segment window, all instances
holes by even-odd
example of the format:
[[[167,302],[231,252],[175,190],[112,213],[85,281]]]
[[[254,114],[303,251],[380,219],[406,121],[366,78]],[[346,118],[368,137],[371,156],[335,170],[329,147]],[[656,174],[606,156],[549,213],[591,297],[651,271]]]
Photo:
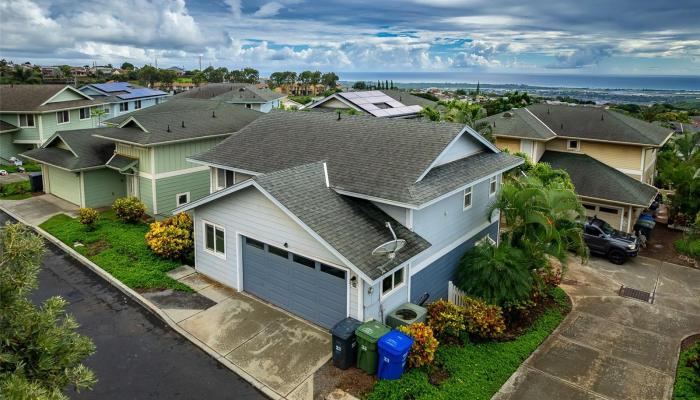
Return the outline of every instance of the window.
[[[274,254],[283,258],[287,259],[289,255],[290,254],[286,251],[282,249],[273,246],[269,246],[268,244],[268,251],[272,254]]]
[[[69,111],[65,110],[67,111],[60,111],[56,113],[57,117],[57,123],[60,124],[69,123],[70,121],[70,116]]]
[[[34,116],[33,114],[20,114],[19,117],[19,127],[23,128],[26,127],[35,127]]]
[[[233,171],[221,169],[216,169],[216,188],[221,189],[232,186],[235,182],[234,175]]]
[[[134,109],[140,109],[141,107],[141,100],[136,100],[134,103]]]
[[[293,254],[293,261],[299,264],[306,266],[310,268],[315,269],[315,261],[312,260],[302,256],[295,254]]]
[[[186,192],[184,193],[180,193],[176,195],[176,204],[178,207],[187,203],[189,203],[190,199],[190,192]]]
[[[470,208],[472,204],[472,187],[469,187],[464,190],[463,209],[466,210]]]
[[[252,104],[247,104],[244,106],[248,109],[251,109],[252,108]]]
[[[580,149],[580,145],[578,140],[568,140],[567,143],[567,149],[570,150],[579,151]]]
[[[334,276],[338,278],[345,279],[345,271],[342,270],[334,267],[323,264],[321,264],[321,272]]]
[[[207,222],[204,222],[205,232],[205,249],[218,255],[225,256],[225,233],[224,228],[217,226]]]
[[[610,208],[606,207],[599,207],[599,212],[614,214],[618,214],[619,210],[619,209]]]
[[[588,210],[595,211],[596,207],[593,205],[587,204],[583,204],[583,207]]]
[[[129,107],[128,102],[122,102],[124,103],[119,103],[119,110],[120,112],[124,112],[129,111]]]
[[[247,238],[245,240],[247,245],[257,248],[261,250],[264,250],[264,244],[261,242],[253,239]]]
[[[491,178],[490,179],[489,195],[491,196],[495,195],[495,194],[497,190],[497,176],[495,176]]]
[[[384,295],[401,286],[404,282],[404,268],[401,268],[390,275],[384,278],[382,282],[382,290],[381,294]]]
[[[585,234],[596,236],[599,236],[601,232],[598,228],[589,225],[585,227]]]
[[[84,107],[86,108],[80,108],[79,112],[79,116],[80,120],[90,119],[91,117],[91,112],[89,107]]]

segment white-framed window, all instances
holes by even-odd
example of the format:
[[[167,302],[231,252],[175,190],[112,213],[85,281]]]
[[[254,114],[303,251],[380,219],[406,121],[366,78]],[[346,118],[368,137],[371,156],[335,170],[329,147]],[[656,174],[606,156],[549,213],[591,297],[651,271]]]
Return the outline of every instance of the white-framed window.
[[[119,110],[120,112],[124,112],[129,111],[129,106],[128,102],[122,102],[124,103],[119,103]]]
[[[567,140],[567,149],[573,151],[579,151],[580,149],[580,142],[577,140]]]
[[[18,124],[20,128],[24,128],[35,127],[35,122],[34,115],[32,114],[19,114],[18,117]]]
[[[223,227],[210,223],[206,221],[203,221],[204,229],[204,246],[205,250],[220,257],[225,258],[225,230]]]
[[[69,123],[70,121],[70,114],[68,110],[63,110],[65,111],[58,111],[56,114],[57,118],[57,122],[58,124],[62,124]]]
[[[496,194],[497,190],[497,185],[498,177],[496,176],[494,176],[490,178],[489,183],[489,195],[492,196]]]
[[[134,103],[134,109],[140,109],[141,107],[141,100],[135,100]]]
[[[176,204],[178,207],[182,205],[186,204],[190,202],[190,192],[186,192],[184,193],[178,193],[176,196]]]
[[[218,190],[226,188],[231,186],[235,184],[235,175],[233,171],[217,168],[216,171],[216,180],[215,185]]]
[[[464,189],[463,206],[463,210],[466,210],[472,207],[472,188],[471,186]]]
[[[405,282],[405,267],[397,270],[391,274],[387,276],[382,280],[381,289],[381,296],[385,296],[389,294],[398,288],[402,286]]]
[[[85,108],[80,108],[79,112],[79,116],[80,120],[84,120],[92,118],[91,117],[91,111],[89,107],[83,107]]]

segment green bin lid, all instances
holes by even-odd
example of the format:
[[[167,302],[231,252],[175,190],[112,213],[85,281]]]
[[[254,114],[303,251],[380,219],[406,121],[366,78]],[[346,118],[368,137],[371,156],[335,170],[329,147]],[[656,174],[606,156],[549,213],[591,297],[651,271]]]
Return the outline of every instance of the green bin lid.
[[[376,342],[383,336],[387,333],[392,329],[378,321],[374,320],[370,320],[357,328],[356,333],[357,336],[369,341]]]

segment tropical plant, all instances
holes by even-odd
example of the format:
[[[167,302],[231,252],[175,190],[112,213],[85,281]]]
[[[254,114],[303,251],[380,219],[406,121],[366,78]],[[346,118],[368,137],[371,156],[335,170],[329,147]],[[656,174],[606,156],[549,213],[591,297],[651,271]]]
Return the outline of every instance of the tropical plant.
[[[500,337],[504,332],[506,327],[502,309],[498,306],[489,304],[481,300],[465,296],[463,299],[463,311],[465,319],[466,327],[467,332],[478,337],[488,339],[494,339]]]
[[[439,344],[438,340],[434,336],[433,331],[430,326],[420,322],[405,326],[400,326],[398,330],[407,335],[413,338],[413,343],[407,360],[409,367],[416,368],[430,364],[434,361],[435,353]]]
[[[145,236],[147,244],[152,251],[163,258],[170,259],[182,259],[188,256],[192,253],[194,244],[193,237],[193,223],[191,217],[186,213],[180,213],[163,221],[156,221],[150,225],[150,229]]]
[[[116,216],[121,220],[128,223],[134,223],[140,221],[145,214],[145,205],[136,197],[130,196],[132,197],[125,197],[116,199],[111,208],[115,211]]]
[[[17,65],[12,73],[12,76],[9,83],[20,84],[42,84],[42,79],[41,74],[37,71],[31,68],[26,68],[22,66]]]
[[[436,122],[441,120],[441,116],[440,112],[432,107],[428,106],[425,106],[421,111],[421,115],[425,118],[431,121],[435,121]]]
[[[102,119],[108,112],[107,109],[100,107],[96,107],[98,108],[93,108],[91,112],[91,117],[93,118],[97,118],[97,124],[98,128],[101,125]]]
[[[95,209],[91,208],[80,208],[78,211],[78,219],[79,223],[85,226],[86,230],[91,231],[95,229],[95,226],[99,219],[99,213]]]
[[[59,297],[51,297],[37,308],[28,297],[37,286],[37,277],[44,252],[44,241],[23,225],[9,223],[0,229],[0,399],[35,399],[58,400],[69,399],[63,390],[70,385],[77,390],[91,388],[96,381],[93,372],[81,364],[81,360],[94,353],[95,347],[90,339],[76,332],[78,325],[73,317],[65,313],[66,301]]]
[[[441,299],[432,303],[427,306],[427,317],[428,323],[436,337],[442,340],[452,338],[458,338],[465,329],[464,315],[461,309],[457,306],[447,301]]]

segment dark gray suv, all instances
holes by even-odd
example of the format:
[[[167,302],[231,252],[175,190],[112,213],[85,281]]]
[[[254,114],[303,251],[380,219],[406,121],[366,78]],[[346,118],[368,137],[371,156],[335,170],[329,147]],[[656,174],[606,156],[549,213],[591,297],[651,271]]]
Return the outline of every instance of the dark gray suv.
[[[605,255],[613,263],[618,265],[623,264],[628,258],[637,256],[639,248],[638,237],[625,233],[615,229],[606,222],[600,219],[594,217],[588,219],[584,225],[584,239],[591,252]]]

